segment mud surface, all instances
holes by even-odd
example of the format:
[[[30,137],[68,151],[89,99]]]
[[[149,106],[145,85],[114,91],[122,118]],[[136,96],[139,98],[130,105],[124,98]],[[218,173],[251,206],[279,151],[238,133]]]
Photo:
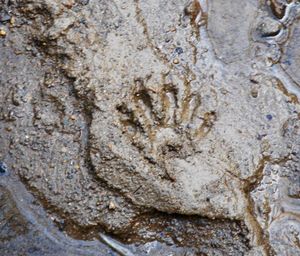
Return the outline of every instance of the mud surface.
[[[300,179],[299,168],[300,124],[299,117],[300,77],[298,71],[300,67],[300,1],[273,0],[269,1],[214,0],[206,1],[153,0],[111,1],[83,0],[0,0],[0,218],[0,255],[57,255],[58,251],[64,255],[300,255]]]

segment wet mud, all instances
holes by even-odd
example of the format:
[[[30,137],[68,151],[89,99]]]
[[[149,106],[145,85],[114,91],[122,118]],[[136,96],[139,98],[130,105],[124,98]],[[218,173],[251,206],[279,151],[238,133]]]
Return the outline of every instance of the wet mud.
[[[0,249],[1,255],[131,255],[296,255],[300,253],[300,212],[299,135],[300,59],[299,42],[300,2],[296,1],[273,0],[269,1],[179,0],[164,1],[160,0],[105,1],[87,0],[15,0],[0,0]]]

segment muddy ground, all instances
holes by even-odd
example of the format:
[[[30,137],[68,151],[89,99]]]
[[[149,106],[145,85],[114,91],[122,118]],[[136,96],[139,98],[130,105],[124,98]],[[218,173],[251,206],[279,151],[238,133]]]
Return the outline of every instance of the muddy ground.
[[[0,243],[0,255],[256,255],[300,255],[300,123],[299,116],[300,78],[299,74],[300,62],[300,1],[227,0],[133,0],[129,1],[75,0],[0,0]]]

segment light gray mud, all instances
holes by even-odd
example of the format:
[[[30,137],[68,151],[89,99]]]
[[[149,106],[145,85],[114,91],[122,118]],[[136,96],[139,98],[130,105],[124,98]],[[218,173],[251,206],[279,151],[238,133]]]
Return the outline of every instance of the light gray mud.
[[[15,212],[16,219],[4,217],[5,228],[12,234],[1,245],[6,256],[20,243],[26,248],[29,240],[39,240],[38,255],[51,255],[64,245],[63,255],[109,255],[115,253],[123,255],[296,255],[300,253],[299,236],[299,178],[299,73],[299,28],[300,5],[298,1],[185,0],[132,0],[128,1],[48,0],[1,0],[0,11],[0,146],[0,159],[3,176],[1,212]],[[52,225],[45,214],[41,217],[35,208],[28,214],[28,206],[18,202],[23,200],[25,193],[18,178],[37,199],[59,230],[46,228]],[[25,251],[24,255],[36,255],[34,251]],[[52,239],[54,252],[48,242]]]

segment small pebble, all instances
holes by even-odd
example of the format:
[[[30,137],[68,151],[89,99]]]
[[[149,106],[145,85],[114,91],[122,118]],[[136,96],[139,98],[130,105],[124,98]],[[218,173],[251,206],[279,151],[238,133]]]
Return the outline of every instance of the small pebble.
[[[262,140],[266,135],[267,137],[267,134],[261,134],[263,135],[258,134],[257,137],[258,140]]]
[[[85,5],[89,4],[89,0],[79,0],[79,2],[81,5]]]
[[[254,88],[251,90],[251,95],[253,98],[257,98],[258,96],[258,90]]]
[[[110,201],[109,203],[109,207],[108,205],[109,210],[115,210],[116,208],[116,206],[114,202]]]
[[[183,49],[181,47],[177,47],[176,49],[175,47],[175,52],[179,55],[183,53]]]
[[[270,122],[272,120],[273,116],[271,114],[267,114],[269,115],[266,115],[266,117]]]
[[[6,35],[6,31],[2,29],[0,29],[0,35],[1,37],[5,37]]]
[[[8,172],[6,164],[2,162],[0,162],[0,176],[2,176],[6,174]]]
[[[67,179],[73,179],[74,175],[70,173],[68,174],[67,175]]]
[[[15,25],[15,18],[13,17],[11,17],[10,21],[10,25],[13,26]]]
[[[179,61],[176,57],[173,61],[174,64],[179,64]]]
[[[63,5],[67,8],[70,9],[72,8],[75,3],[74,0],[67,0],[69,1],[64,1]]]

